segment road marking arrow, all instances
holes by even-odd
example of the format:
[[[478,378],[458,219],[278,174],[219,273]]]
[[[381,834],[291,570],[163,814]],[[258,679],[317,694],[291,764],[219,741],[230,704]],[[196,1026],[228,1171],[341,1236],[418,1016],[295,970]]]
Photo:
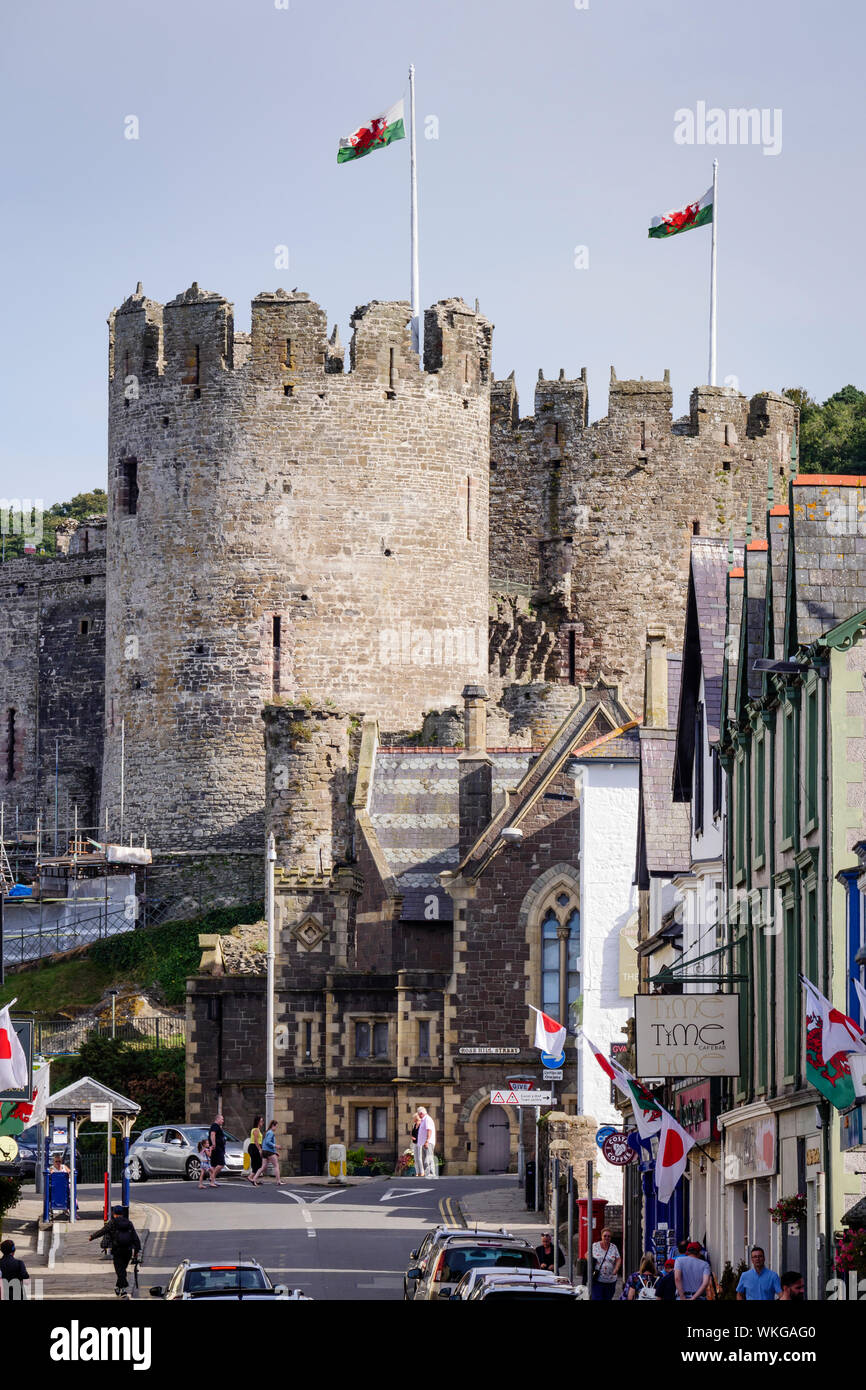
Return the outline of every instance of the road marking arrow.
[[[337,1191],[346,1189],[335,1189],[318,1196],[312,1198],[308,1198],[303,1194],[278,1188],[280,1194],[294,1199],[298,1204],[303,1206],[321,1203],[336,1195]]]
[[[422,1189],[390,1189],[379,1199],[381,1203],[391,1200],[396,1200],[432,1191],[429,1187]]]

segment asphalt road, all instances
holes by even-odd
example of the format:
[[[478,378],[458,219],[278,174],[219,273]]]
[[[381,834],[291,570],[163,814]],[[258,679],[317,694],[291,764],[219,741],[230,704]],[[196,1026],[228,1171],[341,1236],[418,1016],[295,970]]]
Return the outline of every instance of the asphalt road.
[[[147,1181],[133,1186],[133,1200],[152,1209],[140,1278],[143,1298],[151,1284],[168,1282],[164,1271],[186,1258],[227,1262],[243,1256],[257,1258],[277,1283],[285,1283],[318,1300],[402,1300],[402,1278],[411,1250],[417,1247],[427,1229],[436,1223],[458,1224],[453,1201],[482,1181],[486,1190],[515,1183],[513,1178],[443,1178],[431,1183],[412,1179],[365,1179],[350,1188],[328,1187],[326,1180],[285,1180],[282,1189],[268,1181],[255,1191],[242,1179],[230,1179],[216,1190],[202,1190],[183,1180]]]

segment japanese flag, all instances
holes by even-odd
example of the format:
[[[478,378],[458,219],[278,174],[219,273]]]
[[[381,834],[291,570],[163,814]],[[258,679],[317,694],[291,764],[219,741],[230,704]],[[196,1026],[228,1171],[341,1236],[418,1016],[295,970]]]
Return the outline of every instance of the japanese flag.
[[[530,1006],[536,1014],[535,1047],[554,1056],[559,1056],[562,1051],[567,1035],[567,1029],[534,1006]]]
[[[27,1060],[11,1021],[9,1005],[0,1011],[0,1091],[27,1088],[29,1080]]]
[[[661,1108],[662,1121],[659,1136],[655,1175],[658,1202],[662,1204],[668,1203],[677,1184],[685,1171],[690,1149],[694,1146],[695,1140],[679,1124],[669,1112]]]

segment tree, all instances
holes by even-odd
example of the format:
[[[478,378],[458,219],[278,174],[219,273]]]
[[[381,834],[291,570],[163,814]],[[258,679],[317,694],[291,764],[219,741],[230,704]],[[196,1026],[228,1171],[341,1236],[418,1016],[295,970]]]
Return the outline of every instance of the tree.
[[[833,394],[821,405],[817,404],[802,387],[784,388],[784,393],[800,407],[800,429],[798,466],[801,472],[838,473],[866,473],[866,393],[849,384]]]
[[[31,499],[29,515],[26,506],[22,515],[21,507],[27,499],[17,499],[19,506],[0,513],[0,529],[3,533],[3,550],[6,560],[24,555],[24,546],[31,538],[36,546],[37,554],[52,555],[57,554],[56,535],[58,527],[69,519],[82,521],[93,514],[107,514],[108,500],[106,492],[100,488],[92,491],[77,494],[69,501],[55,503],[44,511],[41,516],[34,519],[32,509],[35,503]],[[38,526],[41,521],[41,538],[38,538]],[[13,503],[16,499],[7,499]]]

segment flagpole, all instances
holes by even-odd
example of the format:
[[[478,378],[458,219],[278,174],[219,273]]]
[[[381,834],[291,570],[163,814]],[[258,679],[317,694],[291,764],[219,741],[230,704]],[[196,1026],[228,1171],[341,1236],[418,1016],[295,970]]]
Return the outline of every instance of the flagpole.
[[[709,386],[716,386],[717,354],[716,350],[717,334],[717,221],[718,201],[717,197],[718,179],[718,158],[713,161],[712,225],[711,248],[710,324],[709,365]]]
[[[409,65],[410,145],[410,228],[411,284],[412,344],[415,351],[422,355],[422,340],[420,320],[420,299],[419,276],[417,181],[415,92],[414,81],[415,71],[414,64]]]

